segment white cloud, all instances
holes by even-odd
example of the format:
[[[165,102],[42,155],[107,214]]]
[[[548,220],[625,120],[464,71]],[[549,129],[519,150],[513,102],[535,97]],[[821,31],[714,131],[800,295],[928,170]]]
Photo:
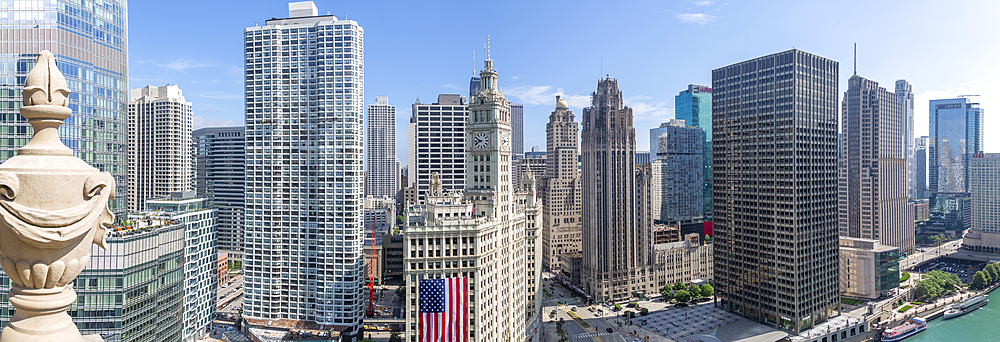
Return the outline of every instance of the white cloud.
[[[695,4],[699,6],[708,6],[712,4],[714,2],[709,0],[705,0],[703,1],[697,1]]]
[[[675,13],[674,16],[680,21],[686,23],[707,24],[715,21],[717,17],[702,13]]]
[[[207,119],[203,117],[199,116],[193,116],[193,123],[194,129],[197,129],[205,127],[212,127],[235,126],[242,126],[244,123],[232,120]]]
[[[555,105],[555,96],[558,95],[564,99],[571,108],[581,108],[590,105],[590,95],[568,95],[561,89],[555,89],[550,86],[524,86],[522,87],[511,87],[503,89],[504,92],[508,97],[519,100],[517,102],[534,105]]]
[[[656,102],[649,102],[650,97],[640,96],[636,96],[625,99],[625,105],[633,109],[633,113],[634,121],[647,121],[657,123],[664,122],[674,117],[673,108],[668,106],[668,103],[664,101]]]
[[[199,61],[194,61],[181,58],[183,59],[178,59],[165,64],[151,61],[137,61],[141,64],[146,64],[146,63],[161,67],[172,69],[176,71],[183,71],[187,69],[194,68],[200,68],[213,66],[213,64]]]
[[[517,76],[511,76],[511,78],[517,80],[515,79],[520,79],[521,76],[519,75],[515,75]]]

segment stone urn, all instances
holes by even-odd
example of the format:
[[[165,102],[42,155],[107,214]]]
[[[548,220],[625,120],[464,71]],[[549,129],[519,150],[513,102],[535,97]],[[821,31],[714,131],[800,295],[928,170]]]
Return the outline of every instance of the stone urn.
[[[71,284],[88,263],[92,243],[104,247],[106,227],[113,223],[114,215],[109,211],[108,202],[114,197],[115,181],[109,173],[103,173],[76,157],[58,138],[58,128],[72,112],[67,106],[69,91],[65,79],[56,67],[54,56],[48,51],[42,51],[26,79],[23,92],[23,106],[19,111],[35,129],[32,139],[18,151],[18,155],[0,165],[0,265],[12,282],[9,300],[16,310],[10,322],[0,333],[0,342],[31,341],[85,341],[65,310],[78,298]]]

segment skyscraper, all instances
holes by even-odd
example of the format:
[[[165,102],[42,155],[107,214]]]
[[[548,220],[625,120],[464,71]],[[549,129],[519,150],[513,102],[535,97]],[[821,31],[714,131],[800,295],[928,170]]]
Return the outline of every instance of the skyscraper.
[[[631,297],[633,293],[646,290],[653,277],[652,271],[651,214],[639,201],[649,198],[648,189],[639,189],[642,184],[648,185],[648,179],[636,162],[636,145],[632,109],[623,105],[623,96],[617,85],[617,80],[606,78],[599,81],[597,89],[592,95],[591,107],[583,109],[581,141],[582,167],[582,258],[583,286],[597,301],[622,300]]]
[[[218,209],[218,250],[227,253],[229,260],[242,262],[244,250],[244,218],[246,169],[245,158],[245,130],[243,126],[233,127],[214,127],[197,129],[192,133],[195,146],[195,187],[198,197],[204,198],[208,204]]]
[[[467,98],[471,99],[473,98],[480,88],[481,80],[479,76],[473,76],[470,81],[470,86],[469,97]]]
[[[18,149],[31,138],[30,127],[19,112],[23,79],[33,66],[40,50],[48,50],[53,53],[73,95],[68,103],[74,114],[60,129],[62,141],[74,151],[75,155],[91,165],[114,176],[119,196],[111,200],[111,210],[120,216],[125,213],[129,184],[127,180],[127,149],[128,57],[128,20],[126,0],[110,0],[98,2],[56,1],[6,2],[0,13],[4,19],[0,27],[0,36],[6,37],[0,47],[0,77],[4,80],[0,86],[0,114],[4,119],[0,125],[5,135],[0,144],[0,161],[13,157]]]
[[[651,199],[653,204],[651,209],[654,219],[669,223],[686,222],[703,217],[703,153],[704,133],[701,128],[686,126],[683,120],[675,119],[655,130],[663,132],[658,136],[657,153],[652,164],[652,190]]]
[[[550,270],[561,269],[560,254],[580,251],[580,241],[582,232],[581,207],[581,189],[578,153],[578,137],[579,127],[574,114],[568,107],[567,102],[556,95],[556,107],[549,117],[549,121],[546,125],[546,169],[539,189],[543,204],[543,228],[542,233],[543,265]]]
[[[839,161],[839,211],[838,215],[839,235],[845,237],[878,240],[884,245],[898,247],[901,253],[907,253],[915,249],[913,204],[908,201],[910,193],[908,183],[906,149],[905,134],[907,114],[896,95],[872,81],[854,74],[849,80],[848,88],[843,97],[842,108],[843,145],[846,149]]]
[[[972,197],[971,204],[971,228],[963,238],[963,247],[980,251],[996,252],[1000,251],[1000,215],[996,214],[1000,211],[1000,153],[975,153],[971,160],[971,193]]]
[[[191,155],[193,115],[191,103],[186,101],[179,87],[174,84],[161,87],[148,86],[140,89],[132,89],[130,93],[128,120],[128,172],[129,178],[128,209],[132,212],[145,209],[144,204],[147,199],[165,197],[172,192],[190,190],[192,183]]]
[[[375,103],[368,105],[367,133],[365,150],[367,154],[367,173],[366,196],[382,197],[387,196],[394,197],[399,187],[399,171],[396,162],[395,107],[390,105],[387,97],[375,97]]]
[[[430,175],[436,172],[440,175],[443,191],[456,191],[464,189],[467,181],[466,170],[466,152],[465,127],[468,116],[468,104],[461,95],[439,94],[437,102],[429,105],[416,102],[412,107],[411,118],[408,127],[409,177],[416,194],[416,200],[419,202],[424,200],[430,188]]]
[[[914,125],[914,95],[912,89],[912,85],[904,79],[900,79],[895,82],[895,94],[903,112],[904,122],[903,133],[903,141],[907,167],[906,175],[907,189],[907,196],[911,199],[917,199],[916,169],[917,165],[914,159],[915,148]],[[905,248],[900,250],[905,252]]]
[[[930,137],[928,158],[929,170],[929,191],[935,193],[946,193],[969,192],[968,180],[970,176],[970,171],[969,161],[973,153],[982,153],[981,139],[983,127],[984,112],[978,103],[973,103],[966,97],[961,98],[934,100],[930,100],[929,117]]]
[[[690,84],[686,90],[680,92],[675,98],[675,119],[685,120],[687,125],[700,128],[704,131],[703,154],[703,187],[704,213],[710,213],[712,209],[712,88],[702,85]],[[654,158],[657,157],[655,153],[651,136],[650,148]]]
[[[320,15],[312,1],[289,3],[289,18],[266,20],[264,25],[245,28],[244,33],[245,61],[246,155],[247,174],[244,272],[245,276],[244,318],[252,334],[276,325],[309,327],[332,326],[339,331],[357,326],[362,321],[363,233],[361,218],[363,200],[364,30],[356,21],[339,19],[332,15]]]
[[[523,118],[524,104],[511,104],[512,130],[512,153],[515,158],[519,158],[524,155],[523,136]]]
[[[511,122],[510,105],[497,84],[498,73],[493,67],[493,62],[488,55],[481,75],[482,87],[470,103],[466,138],[468,147],[466,161],[469,179],[464,192],[445,193],[438,173],[432,173],[425,206],[413,206],[407,214],[409,224],[403,229],[405,278],[411,299],[406,302],[406,323],[411,341],[420,334],[417,315],[421,294],[418,289],[419,279],[467,277],[470,309],[467,329],[469,341],[536,341],[540,335],[540,282],[541,250],[539,230],[541,226],[541,203],[535,197],[535,178],[530,172],[520,185],[511,184]]]
[[[929,137],[925,136],[915,139],[915,149],[913,161],[914,165],[915,191],[915,198],[920,199],[928,199],[929,197],[927,182],[927,163],[928,159],[927,150],[929,143]]]
[[[758,321],[798,332],[834,316],[839,307],[837,200],[838,62],[794,49],[749,60],[713,70],[713,182],[718,185],[713,192],[716,295],[725,309]]]

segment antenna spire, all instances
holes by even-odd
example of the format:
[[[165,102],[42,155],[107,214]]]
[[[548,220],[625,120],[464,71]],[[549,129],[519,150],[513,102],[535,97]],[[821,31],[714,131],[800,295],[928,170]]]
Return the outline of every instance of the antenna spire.
[[[473,65],[473,75],[474,77],[476,73],[475,56],[475,50],[473,50],[473,61],[472,59]]]
[[[490,37],[488,34],[487,49],[487,59],[489,59],[491,58],[490,51]]]
[[[856,77],[857,73],[857,45],[858,44],[854,43],[854,74]]]

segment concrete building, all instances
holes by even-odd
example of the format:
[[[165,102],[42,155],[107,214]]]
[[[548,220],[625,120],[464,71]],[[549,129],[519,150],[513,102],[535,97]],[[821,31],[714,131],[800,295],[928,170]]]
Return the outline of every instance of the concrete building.
[[[387,233],[382,236],[382,255],[381,259],[382,263],[381,267],[382,271],[381,275],[383,283],[398,285],[404,278],[404,253],[403,238],[402,234],[394,235]]]
[[[190,190],[192,185],[192,163],[191,156],[193,117],[192,104],[186,101],[179,87],[174,84],[161,87],[148,86],[144,88],[131,90],[128,106],[128,210],[132,212],[143,209],[146,199],[165,197],[172,192]]]
[[[442,180],[437,173],[431,175],[429,192],[423,206],[408,207],[408,222],[403,231],[406,280],[410,295],[405,307],[407,340],[415,341],[420,332],[418,326],[419,280],[431,278],[468,277],[469,308],[469,341],[538,341],[540,337],[541,299],[541,230],[542,206],[535,196],[535,177],[526,177],[519,186],[511,184],[511,125],[510,106],[497,84],[498,74],[488,56],[481,74],[482,86],[471,102],[469,124],[467,128],[468,147],[466,160],[469,176],[464,193],[445,193]]]
[[[216,277],[216,265],[218,258],[216,238],[217,232],[217,210],[204,205],[204,199],[196,197],[193,191],[173,192],[167,198],[146,200],[146,210],[129,215],[129,220],[135,221],[144,220],[157,220],[181,223],[184,227],[183,280],[183,341],[198,341],[207,335],[206,329],[215,318],[218,283]]]
[[[523,134],[524,130],[523,121],[524,104],[511,104],[512,132],[512,152],[515,159],[521,158],[525,151],[523,143]],[[513,184],[519,184],[518,182]]]
[[[192,133],[195,146],[195,189],[199,197],[205,198],[208,204],[218,209],[218,247],[220,251],[227,253],[230,261],[242,262],[244,249],[245,201],[246,160],[245,150],[246,144],[244,126],[234,127],[214,127],[198,129]]]
[[[367,133],[365,151],[367,155],[366,190],[365,195],[379,197],[395,195],[399,188],[399,168],[396,156],[396,111],[394,106],[389,105],[388,97],[375,97],[375,104],[368,104],[367,111],[368,118],[365,122],[367,126]]]
[[[412,107],[412,114],[408,127],[409,181],[414,189],[417,203],[422,202],[430,188],[430,174],[438,173],[442,181],[442,188],[445,192],[463,190],[467,182],[466,171],[466,150],[465,127],[468,116],[468,104],[461,95],[440,94],[436,102],[430,105],[422,104],[418,101]]]
[[[545,170],[539,191],[543,202],[543,228],[542,233],[543,265],[546,269],[555,271],[561,268],[560,254],[577,252],[581,250],[582,221],[581,216],[581,199],[582,201],[578,152],[579,144],[578,135],[579,125],[575,120],[575,115],[568,107],[566,101],[557,96],[555,110],[549,115],[549,121],[546,125],[546,135]]]
[[[914,169],[914,190],[916,199],[927,199],[931,196],[928,191],[927,180],[927,165],[928,158],[927,151],[930,137],[924,136],[923,137],[917,138],[915,142],[915,150],[913,159]]]
[[[713,245],[702,245],[696,242],[686,241],[654,244],[654,283],[661,287],[665,284],[672,284],[679,281],[685,284],[690,284],[697,281],[712,281],[713,277]]]
[[[311,1],[290,3],[288,18],[267,20],[259,26],[244,29],[245,62],[247,174],[244,273],[244,323],[250,334],[281,333],[291,327],[339,332],[350,336],[363,319],[363,253],[364,229],[361,215],[363,206],[364,30],[356,21],[340,19],[333,15],[322,15]],[[267,92],[280,89],[282,94],[275,96]]]
[[[907,195],[909,199],[913,200],[917,199],[917,169],[918,165],[915,159],[914,112],[914,94],[912,90],[912,85],[904,79],[900,79],[895,82],[895,91],[896,99],[899,104],[903,117],[903,140],[906,162],[906,173]]]
[[[532,173],[536,179],[541,179],[546,171],[546,165],[547,159],[545,155],[523,155],[518,159],[514,160],[512,163],[512,178],[515,183],[512,184],[520,184],[520,181],[526,177],[528,172]]]
[[[4,161],[16,155],[18,149],[27,143],[32,135],[31,126],[20,117],[23,81],[34,64],[41,50],[52,51],[71,93],[68,106],[74,114],[60,128],[61,140],[88,164],[114,176],[118,194],[111,202],[111,210],[118,216],[125,216],[130,183],[128,179],[128,122],[128,17],[126,0],[110,0],[99,3],[72,1],[5,2],[0,9],[0,17],[4,18],[0,31],[4,43],[0,45],[0,75],[5,81],[0,84],[0,118],[0,131],[4,132],[4,139],[0,139],[0,161]]]
[[[929,200],[925,199],[919,199],[914,202],[914,221],[921,221],[929,219],[930,215],[930,204]]]
[[[881,244],[900,248],[901,253],[910,253],[915,247],[913,204],[908,199],[911,193],[908,185],[905,132],[906,124],[906,114],[895,94],[879,86],[877,82],[859,76],[855,74],[849,80],[842,104],[843,145],[846,151],[839,160],[839,206],[838,223],[840,236],[847,237],[879,240]]]
[[[701,128],[686,126],[684,121],[674,119],[667,123],[662,124],[659,128],[651,130],[650,134],[659,134],[657,144],[657,154],[652,164],[652,214],[655,220],[666,222],[689,221],[702,218],[704,213],[703,198],[704,133]]]
[[[963,246],[969,249],[983,251],[996,252],[1000,251],[1000,153],[978,153],[973,155],[971,163],[972,172],[970,185],[972,193],[971,206],[971,228],[963,239]]]
[[[669,243],[681,241],[681,231],[680,226],[676,225],[658,224],[654,224],[653,231],[653,243],[656,244]]]
[[[710,216],[712,209],[712,113],[712,88],[702,85],[690,84],[686,90],[680,92],[675,98],[675,118],[685,121],[687,125],[700,128],[704,131],[703,152],[703,183],[704,212]],[[653,158],[658,154],[653,149],[652,134],[650,147]]]
[[[858,238],[841,237],[839,241],[839,258],[840,262],[839,273],[840,294],[848,297],[868,299],[875,299],[883,295],[889,295],[899,287],[900,274],[899,261],[901,253],[899,248],[881,244],[878,240]]]
[[[648,167],[644,170],[637,164],[632,109],[623,105],[623,94],[618,90],[617,80],[606,78],[599,81],[597,89],[592,95],[591,106],[583,109],[581,141],[582,167],[581,185],[582,201],[582,269],[584,273],[582,287],[597,301],[621,301],[653,289],[652,259],[652,215],[642,201],[649,199],[649,187]]]
[[[931,100],[929,109],[930,127],[928,154],[929,178],[928,190],[933,193],[958,193],[971,191],[968,182],[971,171],[970,160],[973,153],[982,153],[982,139],[984,111],[978,103],[971,102],[968,97],[952,99]]]
[[[714,271],[717,298],[723,308],[762,323],[798,332],[812,327],[836,315],[840,306],[837,273],[837,210],[838,62],[795,49],[749,60],[713,70],[713,183],[726,184],[713,189]]]

